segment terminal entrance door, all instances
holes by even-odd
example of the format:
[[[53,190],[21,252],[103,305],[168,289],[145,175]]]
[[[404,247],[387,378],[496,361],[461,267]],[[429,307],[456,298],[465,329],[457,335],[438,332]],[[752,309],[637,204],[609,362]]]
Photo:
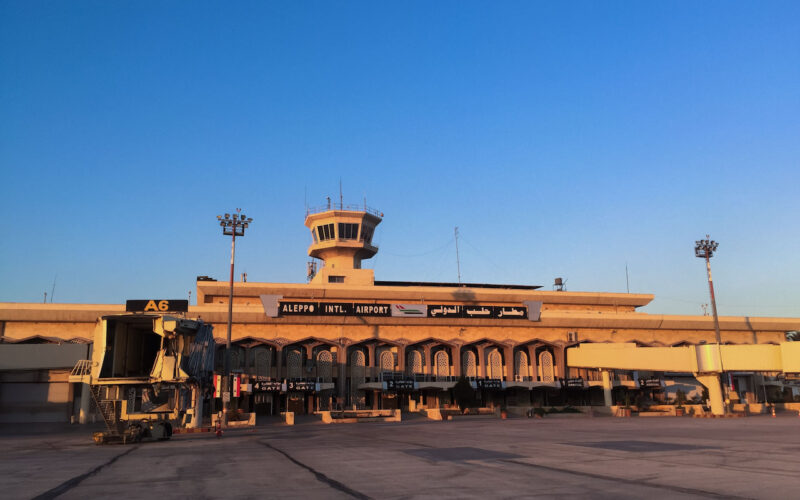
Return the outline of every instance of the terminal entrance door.
[[[399,408],[398,393],[392,392],[382,392],[381,403],[381,409],[390,409],[394,410]]]
[[[305,395],[303,392],[289,392],[287,396],[287,410],[294,413],[296,415],[302,415],[306,414]]]
[[[273,415],[273,394],[268,392],[258,392],[253,395],[253,409],[257,415]]]

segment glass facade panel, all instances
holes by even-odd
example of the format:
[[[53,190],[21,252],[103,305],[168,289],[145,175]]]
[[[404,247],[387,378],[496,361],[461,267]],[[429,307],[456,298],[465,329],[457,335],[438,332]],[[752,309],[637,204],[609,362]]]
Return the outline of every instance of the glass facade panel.
[[[359,225],[354,223],[338,223],[338,227],[339,233],[338,238],[342,240],[353,240],[358,238],[358,231]]]
[[[364,225],[362,228],[360,240],[368,244],[371,244],[371,240],[373,235],[374,229],[374,227]]]
[[[327,224],[321,225],[316,227],[317,231],[317,235],[320,241],[324,241],[334,239],[335,235],[334,230],[334,224],[330,223],[331,224]]]

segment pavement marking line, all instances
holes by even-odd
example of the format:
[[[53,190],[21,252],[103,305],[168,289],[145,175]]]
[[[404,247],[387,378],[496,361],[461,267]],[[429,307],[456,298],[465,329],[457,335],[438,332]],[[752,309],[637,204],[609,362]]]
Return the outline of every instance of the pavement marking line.
[[[113,457],[108,461],[81,475],[72,478],[64,482],[56,487],[41,494],[33,498],[33,500],[51,500],[70,490],[75,487],[87,478],[95,474],[104,468],[111,465],[116,461],[126,455],[138,449],[138,446],[134,446],[126,451]]]
[[[646,481],[621,478],[615,476],[611,476],[572,470],[518,461],[513,459],[500,459],[499,461],[513,464],[550,471],[558,472],[614,482],[618,482],[643,487],[648,487],[672,491],[678,493],[682,493],[703,496],[710,498],[722,498],[731,499],[750,500],[750,497],[743,497],[690,488],[665,485]]]
[[[370,497],[350,488],[339,482],[330,478],[324,474],[297,460],[284,451],[262,441],[258,441],[258,443],[283,455],[292,462],[314,474],[317,480],[326,484],[337,490],[341,491],[360,500],[372,500]]]

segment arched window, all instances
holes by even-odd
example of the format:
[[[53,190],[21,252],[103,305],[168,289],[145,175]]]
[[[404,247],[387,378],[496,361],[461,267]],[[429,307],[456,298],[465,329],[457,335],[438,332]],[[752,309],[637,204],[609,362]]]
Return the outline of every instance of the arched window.
[[[380,368],[382,372],[390,372],[394,370],[394,356],[392,352],[388,350],[384,350],[380,356]]]
[[[323,350],[318,353],[317,358],[317,377],[323,382],[330,382],[332,379],[332,356],[330,350]]]
[[[549,351],[545,351],[539,354],[539,365],[541,372],[541,382],[553,382],[555,379],[554,372],[553,359],[552,355]]]
[[[230,366],[231,370],[240,370],[242,367],[242,356],[239,347],[232,347],[231,351],[230,360]]]
[[[271,359],[271,350],[264,348],[260,348],[256,351],[255,358],[255,375],[263,377],[270,377]]]
[[[526,353],[522,351],[517,351],[515,358],[515,374],[518,378],[518,380],[525,380],[529,376],[528,361],[528,357]]]
[[[355,404],[357,408],[363,408],[365,403],[365,397],[363,391],[359,391],[358,387],[365,382],[365,368],[366,360],[364,352],[360,350],[356,350],[351,353],[350,360],[350,373],[351,377],[350,384],[351,404]]]
[[[408,357],[408,370],[410,374],[414,375],[423,374],[422,357],[419,351],[415,350],[409,352]]]
[[[449,356],[447,352],[443,350],[436,352],[435,359],[435,363],[436,371],[435,375],[438,377],[446,377],[450,375]]]
[[[476,364],[476,357],[473,351],[467,351],[462,354],[462,372],[464,376],[471,379],[477,377]]]
[[[492,379],[497,379],[502,380],[503,377],[502,372],[502,359],[499,351],[495,349],[490,352],[488,356],[488,364],[489,372],[488,377]]]
[[[360,350],[354,350],[351,355],[351,377],[355,380],[359,380],[361,384],[364,382],[365,374],[365,370],[366,360],[364,352]]]
[[[287,354],[287,374],[288,378],[293,379],[297,379],[302,378],[302,357],[300,351],[292,349]]]

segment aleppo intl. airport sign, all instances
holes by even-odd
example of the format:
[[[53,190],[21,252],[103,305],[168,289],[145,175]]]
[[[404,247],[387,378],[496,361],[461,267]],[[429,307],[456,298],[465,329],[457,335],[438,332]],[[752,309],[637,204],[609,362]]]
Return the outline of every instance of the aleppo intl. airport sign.
[[[522,306],[464,305],[408,304],[345,303],[333,302],[310,302],[280,301],[278,309],[279,316],[366,316],[389,317],[448,318],[487,319],[529,319],[527,307]]]

